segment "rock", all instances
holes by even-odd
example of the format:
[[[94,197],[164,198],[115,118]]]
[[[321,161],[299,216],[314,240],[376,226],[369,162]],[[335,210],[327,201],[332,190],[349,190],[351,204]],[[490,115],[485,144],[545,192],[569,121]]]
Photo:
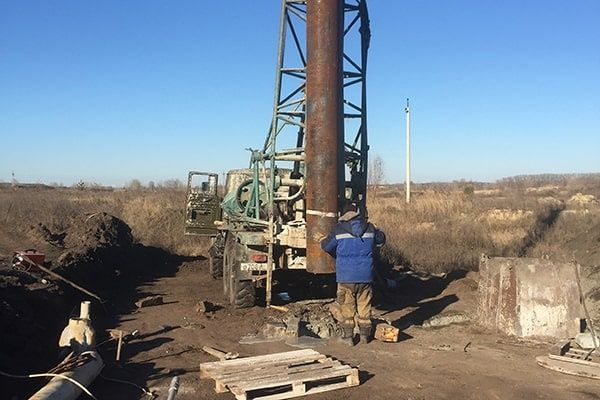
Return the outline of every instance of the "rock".
[[[453,347],[451,345],[447,344],[439,344],[435,345],[429,346],[429,349],[439,351],[454,351]]]
[[[136,302],[135,305],[139,308],[160,305],[164,303],[163,301],[163,297],[161,296],[150,296],[142,299]]]
[[[400,329],[396,328],[389,324],[377,324],[376,327],[374,337],[377,340],[385,342],[397,342],[399,337]]]
[[[285,323],[286,325],[286,329],[285,333],[286,337],[291,338],[300,336],[299,335],[299,329],[300,319],[297,317],[289,317]]]
[[[206,301],[198,301],[195,309],[197,314],[198,313],[204,313],[211,312],[215,310],[215,306],[213,303]]]
[[[453,324],[457,324],[466,323],[470,321],[470,317],[464,313],[450,310],[451,311],[445,311],[425,321],[422,325],[423,328],[442,327],[447,326]]]
[[[282,322],[268,321],[263,327],[262,334],[267,338],[282,338],[286,337],[286,333],[287,329],[286,324]]]

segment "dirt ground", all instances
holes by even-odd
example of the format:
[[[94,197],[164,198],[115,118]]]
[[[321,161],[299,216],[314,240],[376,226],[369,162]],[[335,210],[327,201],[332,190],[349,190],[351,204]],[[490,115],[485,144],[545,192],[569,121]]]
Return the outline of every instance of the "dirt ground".
[[[182,380],[178,399],[233,399],[232,394],[215,394],[213,380],[199,378],[199,364],[216,360],[201,350],[205,345],[250,356],[296,349],[282,342],[239,344],[240,337],[257,332],[268,318],[281,316],[280,311],[258,307],[236,310],[223,303],[221,281],[210,278],[206,258],[175,256],[164,250],[134,242],[127,224],[109,215],[98,213],[84,218],[71,229],[59,234],[34,226],[30,234],[38,248],[46,252],[53,268],[100,295],[106,301],[103,305],[93,302],[92,316],[99,343],[108,338],[107,329],[138,330],[140,334],[124,346],[121,363],[115,362],[115,342],[109,342],[98,346],[106,366],[91,388],[98,399],[148,399],[139,388],[113,380],[125,381],[149,388],[161,398],[165,398],[171,378],[178,374]],[[374,317],[402,329],[402,340],[395,344],[376,342],[349,348],[333,340],[320,342],[315,349],[358,368],[360,372],[361,386],[309,396],[315,399],[421,399],[600,399],[598,381],[564,375],[541,368],[535,362],[535,356],[546,354],[553,343],[524,341],[485,331],[472,322],[435,328],[422,323],[435,316],[462,315],[474,320],[478,273],[455,271],[445,275],[407,275],[397,283],[397,288],[384,295],[381,290],[376,292]],[[81,294],[59,282],[43,283],[37,275],[15,270],[8,264],[10,249],[23,248],[10,235],[0,235],[0,370],[16,374],[26,374],[47,371],[60,361],[57,345],[58,338],[69,317],[76,314]],[[0,376],[0,399],[23,400],[44,385],[43,379],[19,380]],[[148,295],[163,295],[165,304],[138,309],[133,303]],[[202,299],[217,304],[215,312],[196,313],[196,303]]]
[[[546,353],[550,343],[524,342],[483,331],[470,324],[425,329],[416,324],[444,310],[472,312],[473,308],[476,273],[471,273],[464,277],[454,276],[431,283],[415,280],[397,300],[405,304],[380,304],[374,313],[404,328],[402,341],[393,345],[374,341],[367,345],[350,348],[332,341],[316,350],[360,368],[361,386],[310,396],[315,399],[336,399],[342,396],[349,399],[455,399],[599,399],[600,395],[597,381],[563,375],[536,366],[535,356]],[[267,316],[280,311],[256,307],[244,310],[237,310],[224,306],[213,313],[197,314],[194,307],[197,300],[207,300],[218,304],[222,302],[220,282],[208,277],[208,261],[199,259],[174,263],[158,259],[127,279],[115,280],[112,290],[112,312],[108,315],[98,307],[94,308],[95,326],[140,331],[141,336],[127,345],[123,353],[124,362],[118,366],[114,362],[114,348],[108,345],[100,348],[107,365],[101,374],[105,377],[131,381],[148,387],[164,399],[172,376],[179,375],[183,378],[177,399],[222,399],[233,398],[232,394],[215,394],[213,380],[199,380],[199,363],[215,360],[200,349],[205,345],[238,352],[242,357],[295,349],[281,342],[246,345],[238,344],[240,336],[257,331]],[[136,388],[99,378],[91,389],[99,399],[124,399],[143,398],[143,394]],[[164,295],[165,304],[136,310],[132,305],[137,299],[151,294]],[[21,398],[22,394],[4,387],[2,398]]]

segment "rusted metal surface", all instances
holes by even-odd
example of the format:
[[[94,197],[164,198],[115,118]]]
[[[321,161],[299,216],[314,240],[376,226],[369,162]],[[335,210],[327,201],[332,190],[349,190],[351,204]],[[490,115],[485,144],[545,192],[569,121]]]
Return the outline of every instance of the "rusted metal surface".
[[[343,55],[343,12],[344,2],[340,0],[315,0],[307,2],[307,50],[308,54],[307,71],[306,98],[307,103],[305,160],[306,164],[307,242],[307,268],[310,273],[330,273],[335,271],[335,264],[331,256],[321,250],[319,239],[329,233],[336,222],[336,216],[338,209],[338,197],[342,167],[343,141],[343,79],[342,75]]]

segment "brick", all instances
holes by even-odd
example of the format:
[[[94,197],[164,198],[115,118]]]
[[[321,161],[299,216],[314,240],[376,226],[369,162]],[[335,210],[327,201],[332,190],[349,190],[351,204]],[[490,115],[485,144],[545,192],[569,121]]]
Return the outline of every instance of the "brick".
[[[374,337],[377,340],[385,342],[397,342],[399,337],[400,330],[388,324],[377,324],[376,327]]]

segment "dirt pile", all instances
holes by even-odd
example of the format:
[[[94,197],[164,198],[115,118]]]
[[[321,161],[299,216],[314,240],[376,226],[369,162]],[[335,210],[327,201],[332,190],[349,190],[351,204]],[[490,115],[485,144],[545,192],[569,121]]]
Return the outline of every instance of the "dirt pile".
[[[78,224],[72,224],[73,228],[67,233],[65,241],[68,250],[61,253],[54,264],[58,267],[57,271],[69,278],[84,283],[91,283],[97,286],[102,280],[118,275],[120,266],[124,263],[127,252],[132,248],[133,242],[131,230],[127,224],[120,219],[105,213],[97,213],[86,217]]]
[[[57,334],[66,323],[71,308],[81,300],[83,295],[79,292],[34,267],[28,270],[20,270],[5,262],[0,268],[0,341],[3,345],[3,350],[0,356],[0,367],[5,370],[43,369],[54,363],[55,357]],[[72,228],[58,236],[43,225],[37,225],[32,230],[46,240],[55,242],[59,236],[66,249],[55,260],[45,263],[54,271],[84,287],[99,294],[110,287],[110,283],[118,274],[134,247],[130,228],[124,221],[105,213],[97,213],[86,217],[82,217],[80,223],[71,224]],[[27,365],[19,360],[30,360]]]

